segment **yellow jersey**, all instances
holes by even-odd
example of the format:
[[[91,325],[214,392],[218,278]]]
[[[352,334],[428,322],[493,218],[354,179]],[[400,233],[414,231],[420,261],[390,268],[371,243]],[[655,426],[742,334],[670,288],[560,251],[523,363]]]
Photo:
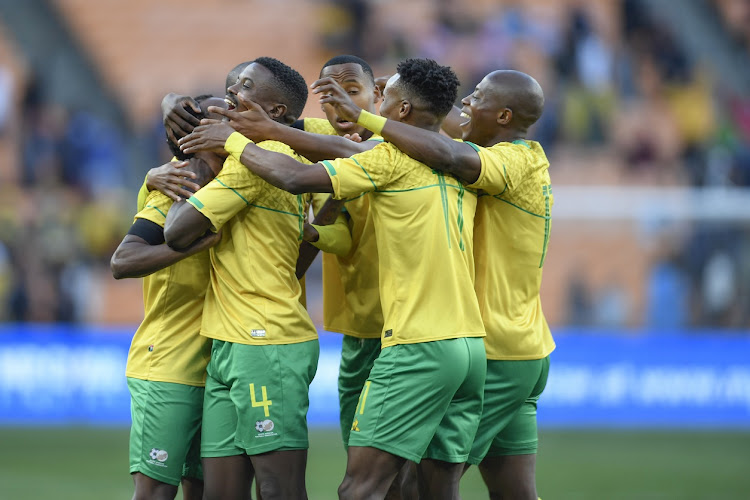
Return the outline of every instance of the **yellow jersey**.
[[[482,190],[486,193],[479,198],[475,223],[476,290],[487,335],[485,342],[488,359],[501,360],[543,359],[556,348],[542,310],[540,291],[543,266],[548,246],[553,202],[548,160],[540,144],[534,141],[519,140],[512,143],[503,142],[486,149],[467,142],[478,152],[481,162],[480,177],[470,187]]]
[[[464,337],[485,336],[474,288],[473,228],[477,197],[454,178],[433,170],[407,156],[390,143],[381,143],[373,149],[348,158],[322,162],[331,180],[336,198],[352,198],[369,191],[369,210],[372,215],[378,252],[379,285],[384,321],[381,337],[383,347]]]
[[[250,345],[285,344],[297,343],[317,339],[317,333],[304,307],[300,302],[301,286],[294,274],[309,195],[293,195],[274,187],[252,173],[230,154],[217,177],[193,195],[188,201],[210,221],[214,231],[223,230],[220,242],[209,250],[211,263],[210,286],[206,295],[201,334],[215,339]],[[257,146],[309,163],[286,145],[275,141],[264,141]]]
[[[324,328],[328,331],[340,333],[359,338],[377,338],[381,336],[383,324],[383,314],[381,306],[379,288],[378,257],[373,221],[369,208],[369,195],[365,194],[346,201],[344,207],[347,214],[347,221],[352,239],[350,251],[345,257],[323,252],[322,263],[323,291],[323,314]],[[304,118],[304,127],[307,132],[329,135],[336,135],[336,131],[326,119]],[[317,205],[321,207],[329,195],[316,195]],[[379,136],[375,136],[371,140],[383,140]]]
[[[208,250],[189,257],[143,278],[144,319],[134,335],[127,359],[126,376],[145,380],[176,383],[194,386],[205,386],[206,368],[210,355],[211,340],[200,335],[201,322],[204,300],[209,282],[210,263]],[[142,210],[134,218],[148,220],[164,227],[166,215],[172,203],[171,199],[156,190],[146,197]]]

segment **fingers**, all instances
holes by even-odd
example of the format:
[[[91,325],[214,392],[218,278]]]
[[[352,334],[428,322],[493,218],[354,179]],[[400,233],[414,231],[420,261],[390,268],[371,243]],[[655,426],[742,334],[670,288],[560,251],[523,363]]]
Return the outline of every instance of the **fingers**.
[[[261,112],[261,113],[265,114],[265,110],[263,109],[261,105],[254,101],[248,99],[244,99],[241,95],[237,95],[238,103],[242,104],[249,111]]]
[[[220,120],[207,118],[203,118],[200,123],[202,126],[205,125],[209,125],[222,123],[222,121]]]
[[[320,86],[335,84],[335,82],[332,78],[328,77],[314,81],[311,87],[313,89],[313,93],[320,93],[320,91],[318,90]]]
[[[181,200],[180,196],[179,196],[172,191],[168,189],[165,188],[159,191],[174,201],[177,202],[181,201]]]

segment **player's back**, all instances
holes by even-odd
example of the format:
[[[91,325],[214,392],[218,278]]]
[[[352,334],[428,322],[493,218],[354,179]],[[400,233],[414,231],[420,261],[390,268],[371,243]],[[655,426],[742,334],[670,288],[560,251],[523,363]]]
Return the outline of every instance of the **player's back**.
[[[210,341],[199,335],[204,301],[209,283],[210,263],[208,251],[203,251],[143,278],[144,319],[133,337],[126,369],[126,376],[140,379],[200,386],[205,383],[205,370],[210,354]],[[154,191],[147,197],[144,208],[135,216],[163,226],[172,200],[161,193]]]

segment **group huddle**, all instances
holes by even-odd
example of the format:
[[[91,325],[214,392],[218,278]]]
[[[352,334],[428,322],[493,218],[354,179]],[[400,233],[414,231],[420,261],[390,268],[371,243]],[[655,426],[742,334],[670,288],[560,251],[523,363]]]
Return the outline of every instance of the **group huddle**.
[[[301,118],[309,87],[298,72],[274,58],[263,57],[238,65],[226,77],[226,97],[167,95],[162,103],[167,140],[175,156],[172,162],[150,170],[139,193],[136,219],[111,259],[115,278],[143,277],[145,316],[133,339],[125,371],[131,396],[130,470],[135,482],[134,499],[173,499],[182,483],[184,499],[248,499],[255,479],[257,496],[265,500],[305,499],[308,391],[318,365],[318,335],[305,307],[304,272],[319,250],[323,252],[323,317],[326,330],[343,334],[338,386],[342,437],[348,454],[346,471],[338,492],[339,499],[459,499],[459,479],[470,464],[479,466],[491,498],[536,500],[537,401],[546,384],[553,341],[541,308],[539,292],[550,232],[552,195],[547,159],[541,145],[524,137],[542,113],[544,98],[540,84],[524,73],[502,70],[490,72],[456,108],[459,80],[450,68],[428,59],[405,59],[382,89],[365,60],[347,54],[327,61],[312,89],[328,119]]]

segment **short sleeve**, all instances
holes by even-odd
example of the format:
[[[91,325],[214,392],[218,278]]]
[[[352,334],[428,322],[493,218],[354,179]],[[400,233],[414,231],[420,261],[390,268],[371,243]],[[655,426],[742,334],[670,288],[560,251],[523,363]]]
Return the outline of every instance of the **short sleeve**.
[[[334,160],[326,160],[322,162],[331,180],[335,198],[340,199],[351,198],[367,192],[375,191],[385,188],[390,183],[394,170],[393,153],[388,143],[383,143],[370,150],[355,155],[349,158],[342,158]]]
[[[144,176],[144,181],[138,193],[137,198],[137,211],[140,212],[144,208],[146,200],[148,197],[150,192],[147,186],[147,181],[148,175]]]
[[[172,199],[160,192],[156,191],[152,191],[145,199],[143,208],[135,215],[135,219],[144,219],[152,222],[164,228],[168,211],[173,203]]]
[[[259,177],[252,173],[240,163],[230,156],[225,161],[221,171],[216,177],[186,201],[192,205],[211,222],[213,230],[217,231],[241,210],[250,205],[260,192],[264,181]]]
[[[483,148],[467,142],[472,147],[478,152],[481,163],[481,170],[478,180],[468,187],[483,190],[492,196],[504,193],[508,189],[512,189],[521,182],[531,164],[529,160],[529,152],[523,149],[527,146],[510,143],[500,143],[490,148]]]

